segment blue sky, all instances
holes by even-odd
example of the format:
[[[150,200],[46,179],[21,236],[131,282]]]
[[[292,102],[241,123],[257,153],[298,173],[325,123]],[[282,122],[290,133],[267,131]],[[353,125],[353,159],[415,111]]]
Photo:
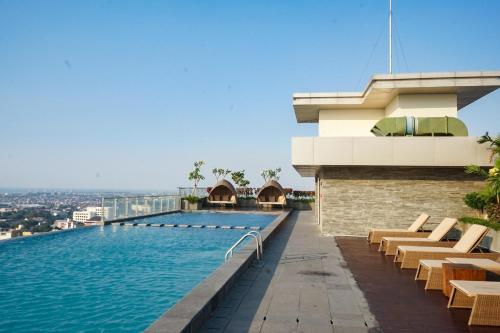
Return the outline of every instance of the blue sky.
[[[316,136],[317,125],[296,124],[292,108],[292,93],[312,91],[357,91],[363,88],[372,74],[387,72],[387,1],[329,1],[0,1],[0,187],[140,189],[169,189],[188,184],[186,176],[194,160],[205,159],[206,186],[214,181],[210,168],[245,169],[253,187],[261,184],[260,171],[265,168],[283,167],[282,180],[284,186],[307,189],[313,186],[312,179],[300,177],[290,165],[290,136]],[[500,1],[425,1],[394,0],[395,27],[395,72],[500,70]],[[460,116],[475,136],[484,132],[500,133],[500,94],[498,90],[460,112]]]

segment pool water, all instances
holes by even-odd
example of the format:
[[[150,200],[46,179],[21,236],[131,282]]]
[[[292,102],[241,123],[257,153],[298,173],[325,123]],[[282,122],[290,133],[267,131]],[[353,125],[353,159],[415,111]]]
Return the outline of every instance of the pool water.
[[[272,215],[235,213],[228,213],[208,212],[202,211],[204,212],[197,212],[178,214],[170,214],[146,218],[137,221],[141,223],[162,224],[184,224],[199,225],[238,226],[243,226],[247,227],[258,226],[262,229],[276,216]],[[185,218],[187,214],[190,218]]]
[[[36,237],[19,239],[0,243],[0,282],[2,290],[0,300],[0,332],[139,332],[145,329],[164,312],[172,306],[219,266],[223,263],[225,251],[247,231],[243,230],[106,226],[86,228]],[[143,219],[138,222],[157,223],[203,224],[260,226],[265,228],[276,216],[255,214],[181,213]]]

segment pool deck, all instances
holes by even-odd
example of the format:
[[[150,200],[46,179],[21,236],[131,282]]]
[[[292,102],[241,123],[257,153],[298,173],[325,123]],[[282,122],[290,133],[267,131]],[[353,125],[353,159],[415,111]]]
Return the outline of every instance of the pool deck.
[[[444,296],[440,290],[424,290],[425,281],[414,281],[416,269],[408,269],[402,270],[393,262],[394,256],[387,256],[377,251],[378,245],[369,245],[365,238],[354,237],[337,237],[337,241],[347,263],[369,303],[371,310],[375,315],[384,333],[455,333],[459,332],[468,333],[491,333],[500,331],[499,327],[471,326],[467,324],[471,309],[447,309],[448,298]]]
[[[263,261],[255,263],[238,279],[226,298],[216,309],[202,327],[201,332],[312,332],[316,333],[329,332],[344,332],[348,333],[369,332],[379,332],[378,325],[368,308],[367,302],[354,280],[344,261],[334,238],[321,236],[319,226],[315,223],[313,213],[309,211],[292,212],[285,225],[265,249]]]

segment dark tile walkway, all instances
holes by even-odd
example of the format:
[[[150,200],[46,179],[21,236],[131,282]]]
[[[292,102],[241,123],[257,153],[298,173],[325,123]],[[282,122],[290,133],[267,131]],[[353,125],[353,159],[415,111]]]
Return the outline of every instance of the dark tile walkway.
[[[370,308],[384,333],[401,333],[408,332],[417,333],[421,332],[428,333],[437,332],[441,333],[452,332],[500,332],[500,327],[470,327],[466,324],[471,310],[464,309],[456,310],[447,310],[447,298],[439,291],[424,291],[424,281],[414,281],[415,270],[400,270],[393,262],[393,256],[386,257],[377,251],[377,246],[370,246],[364,238],[344,237],[335,237],[349,268],[367,300]]]
[[[318,226],[315,222],[312,212],[297,212],[292,214],[284,227],[264,251],[264,260],[250,268],[239,280],[227,298],[216,310],[202,328],[202,332],[260,332],[265,333],[296,332],[327,333],[338,332],[355,333],[378,331],[375,320],[370,313],[366,302],[345,264],[333,237],[322,237]]]

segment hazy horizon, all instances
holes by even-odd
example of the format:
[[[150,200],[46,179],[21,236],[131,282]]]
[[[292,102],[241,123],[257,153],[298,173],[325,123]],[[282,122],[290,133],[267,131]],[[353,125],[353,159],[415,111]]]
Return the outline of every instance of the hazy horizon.
[[[0,1],[0,120],[0,188],[101,189],[117,191],[162,191],[190,185],[187,176],[194,161],[205,160],[203,187],[213,185],[212,167],[245,170],[252,187],[262,186],[261,170],[282,167],[281,182],[285,188],[313,189],[313,178],[301,178],[290,164],[290,137],[295,136],[317,136],[317,124],[297,124],[292,106],[292,93],[300,92],[362,91],[372,74],[387,73],[387,27],[388,5],[386,1],[269,1],[204,3],[195,1],[152,2],[74,1],[68,2]],[[429,1],[394,1],[394,72],[428,72],[500,70],[499,1]],[[500,91],[496,91],[460,111],[459,116],[467,125],[471,135],[500,133]]]

